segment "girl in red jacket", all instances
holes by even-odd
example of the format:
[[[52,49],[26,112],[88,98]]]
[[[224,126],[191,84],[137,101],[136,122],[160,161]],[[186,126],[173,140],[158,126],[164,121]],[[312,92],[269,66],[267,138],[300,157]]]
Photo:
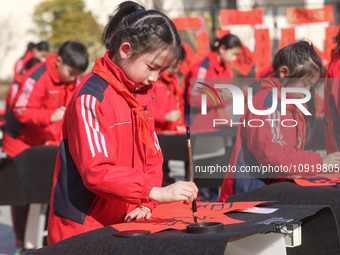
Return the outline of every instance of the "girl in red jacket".
[[[333,50],[332,55],[331,62],[328,67],[324,91],[324,110],[325,118],[327,119],[330,133],[327,126],[325,128],[325,138],[327,153],[339,151],[340,145],[340,87],[339,89],[340,83],[340,29],[335,41],[337,44],[336,48]]]
[[[178,85],[179,81],[177,73],[175,72],[167,73],[169,72],[163,72],[158,80],[153,84],[154,88],[155,98],[155,104],[157,111],[155,117],[155,127],[156,133],[160,133],[164,131],[185,131],[184,124],[182,118],[180,100],[181,95],[181,91]]]
[[[216,107],[213,101],[208,97],[207,103],[208,111],[203,120],[201,119],[202,115],[198,114],[196,117],[196,112],[200,111],[201,105],[201,98],[200,90],[193,88],[195,81],[206,82],[205,78],[232,78],[227,68],[227,65],[231,64],[236,58],[239,53],[242,46],[240,40],[236,35],[228,34],[221,38],[215,40],[211,47],[212,51],[204,60],[196,64],[186,76],[183,86],[183,94],[185,105],[184,111],[186,122],[191,124],[198,123],[200,129],[204,128],[204,123],[211,123],[213,118],[231,119],[231,114],[226,109],[229,99],[230,94],[225,90],[218,90],[219,95],[223,104]]]
[[[266,110],[272,107],[273,101],[273,88],[277,89],[277,106],[275,111],[268,115],[257,115],[246,109],[245,114],[239,122],[245,121],[246,125],[239,125],[236,140],[229,165],[235,167],[235,173],[227,173],[221,189],[220,200],[224,202],[230,195],[248,191],[276,182],[286,180],[285,176],[292,175],[304,176],[309,175],[315,175],[318,168],[332,164],[340,164],[340,153],[336,152],[322,157],[317,153],[303,149],[305,144],[312,134],[315,121],[315,111],[314,96],[317,79],[323,76],[324,71],[321,60],[315,51],[312,44],[306,41],[301,41],[281,49],[276,55],[273,62],[273,74],[260,81],[260,90],[254,95],[252,100],[254,108],[258,110]],[[281,91],[287,87],[308,89],[311,93],[311,99],[304,105],[312,115],[306,117],[295,104],[287,104],[286,114],[282,114],[281,104]],[[277,175],[258,173],[250,169],[262,169],[270,167],[280,169]],[[292,100],[306,97],[304,93],[288,93],[287,98]],[[261,126],[257,127],[247,125],[248,121],[254,119],[258,120],[255,125]],[[296,126],[287,127],[293,120],[297,122]],[[306,167],[300,171],[301,167],[309,166],[309,173]],[[260,125],[260,120],[264,125]],[[284,120],[287,125],[283,125]]]
[[[45,41],[38,42],[40,43],[35,44],[31,42],[27,45],[27,49],[24,56],[20,58],[20,59],[16,61],[14,69],[14,78],[17,82],[21,82],[22,76],[23,76],[22,71],[24,68],[26,64],[30,59],[35,58],[39,59],[40,61],[44,61],[48,55],[49,53],[49,44]]]
[[[62,137],[57,158],[52,189],[48,230],[48,243],[50,244],[81,233],[125,221],[148,219],[157,204],[177,201],[192,202],[197,196],[197,187],[191,182],[178,182],[166,187],[161,188],[162,176],[162,155],[154,129],[154,96],[152,85],[163,71],[176,68],[181,58],[181,41],[174,25],[166,15],[154,10],[145,10],[136,3],[129,1],[119,5],[115,14],[106,26],[102,39],[108,49],[105,56],[97,59],[91,75],[77,87],[67,108],[62,128]]]

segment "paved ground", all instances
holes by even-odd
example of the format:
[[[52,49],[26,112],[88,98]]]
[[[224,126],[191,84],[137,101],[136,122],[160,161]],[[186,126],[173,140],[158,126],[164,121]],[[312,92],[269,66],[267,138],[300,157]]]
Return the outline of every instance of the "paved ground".
[[[14,235],[12,228],[11,214],[10,210],[10,206],[0,206],[0,255],[11,255],[15,252]]]
[[[15,249],[14,238],[14,234],[12,229],[12,225],[11,216],[10,206],[0,206],[0,255],[10,255],[14,254],[16,247]],[[184,173],[185,175],[184,166],[184,162],[178,161],[170,161],[170,167],[171,171],[170,176],[174,178],[176,180],[184,180]]]

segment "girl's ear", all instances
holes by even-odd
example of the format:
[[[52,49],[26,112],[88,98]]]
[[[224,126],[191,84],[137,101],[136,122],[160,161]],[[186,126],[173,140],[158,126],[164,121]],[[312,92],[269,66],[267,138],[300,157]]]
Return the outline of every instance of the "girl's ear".
[[[225,48],[225,45],[220,45],[218,49],[217,50],[219,54],[222,54],[225,50],[226,46]]]
[[[289,76],[289,70],[287,66],[281,66],[279,69],[279,78],[284,78],[288,76]]]
[[[132,48],[130,44],[131,43],[125,42],[123,43],[122,43],[119,49],[119,54],[122,60],[123,59],[127,59],[130,55],[131,57],[132,52]]]

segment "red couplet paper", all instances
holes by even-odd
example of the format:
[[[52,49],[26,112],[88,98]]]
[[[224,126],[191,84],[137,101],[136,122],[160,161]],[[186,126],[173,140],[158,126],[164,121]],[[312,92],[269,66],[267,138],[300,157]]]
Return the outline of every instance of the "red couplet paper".
[[[330,62],[332,53],[332,51],[336,46],[336,42],[334,42],[334,38],[335,38],[339,30],[339,26],[330,26],[326,28],[326,33],[325,46],[325,50],[326,68]]]
[[[338,184],[336,183],[340,183],[340,178],[333,179],[325,178],[304,178],[306,179],[301,178],[297,178],[293,180],[295,183],[301,186],[334,186]]]
[[[286,14],[287,22],[290,24],[295,24],[295,25],[307,23],[324,22],[328,22],[333,23],[334,21],[334,17],[333,6],[329,5],[322,8],[313,9],[299,8],[287,8],[286,10]]]
[[[171,19],[175,25],[178,30],[193,29],[199,29],[203,27],[204,25],[204,21],[203,17],[195,16],[183,17],[173,18]]]
[[[192,66],[200,60],[198,57],[188,44],[184,43],[183,46],[184,49],[186,54],[185,60],[182,62],[179,68],[180,73],[184,75],[186,75],[190,70]]]
[[[233,63],[238,71],[243,75],[247,75],[252,68],[254,64],[254,60],[255,58],[254,53],[249,50],[248,47],[243,44],[242,43],[242,48],[239,55]]]
[[[230,10],[226,10],[228,9],[224,10],[220,10],[220,26],[237,25],[250,25],[263,24],[263,13],[264,15],[263,9],[253,9],[248,11]]]
[[[295,28],[284,28],[282,29],[281,30],[280,48],[280,49],[286,47],[286,46],[296,42],[295,33]]]
[[[208,55],[210,50],[209,47],[209,40],[208,35],[206,31],[197,31],[196,34],[196,44],[197,54],[193,51],[189,45],[184,43],[183,45],[184,51],[185,49],[186,56],[185,60],[181,63],[179,70],[181,74],[185,75],[189,72],[193,65],[197,63],[203,59]]]
[[[209,44],[209,38],[207,33],[208,32],[204,30],[202,31],[197,31],[196,34],[196,43],[197,55],[199,59],[202,59],[208,55],[210,51]]]
[[[217,33],[217,38],[219,39],[223,37],[228,34],[230,34],[230,30],[219,29]]]
[[[185,229],[187,225],[193,223],[192,204],[185,205],[181,202],[174,202],[176,203],[162,204],[157,207],[152,214],[152,217],[148,220],[142,220],[139,222],[133,221],[129,223],[123,223],[111,225],[111,226],[119,231],[134,230],[148,230],[153,233],[168,229],[175,229],[180,230]],[[267,201],[263,201],[259,202],[244,202],[222,203],[198,202],[197,207],[198,222],[221,222],[226,225],[231,224],[243,223],[243,221],[233,219],[225,215],[225,213],[236,210],[237,210],[250,208]]]
[[[261,73],[271,67],[271,42],[268,29],[255,29],[255,33],[256,47],[255,51],[256,53],[256,65],[257,69],[256,73]]]

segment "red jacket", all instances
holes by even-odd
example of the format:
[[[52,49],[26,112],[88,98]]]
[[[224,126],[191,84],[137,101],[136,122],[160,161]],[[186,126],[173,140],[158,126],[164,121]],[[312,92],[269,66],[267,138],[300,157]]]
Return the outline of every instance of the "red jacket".
[[[9,89],[5,100],[6,104],[6,113],[10,111],[12,108],[14,104],[14,101],[19,90],[20,82],[15,80],[10,84]]]
[[[136,91],[135,86],[109,58],[108,53],[102,58],[96,60],[95,69],[100,69],[100,73],[110,74],[110,82],[118,82],[120,86],[125,86],[135,97],[144,108],[149,117],[149,129],[154,145],[158,148],[158,152],[153,151],[138,139],[137,123],[134,112],[130,104],[105,80],[97,74],[93,74],[76,89],[65,114],[62,130],[62,141],[60,146],[55,169],[51,198],[48,228],[48,244],[53,243],[77,234],[122,222],[126,214],[141,205],[153,209],[157,203],[149,200],[149,193],[154,186],[160,187],[162,182],[162,167],[163,159],[154,129],[154,95],[151,87]]]
[[[226,100],[216,107],[215,102],[207,95],[207,115],[195,114],[200,112],[201,106],[201,97],[202,91],[198,89],[192,87],[197,84],[194,79],[198,79],[198,81],[206,83],[212,87],[215,85],[208,81],[210,80],[204,80],[207,78],[231,78],[231,75],[225,67],[219,63],[218,58],[216,52],[211,52],[204,60],[196,64],[187,75],[184,81],[183,86],[183,94],[185,105],[185,118],[186,122],[192,126],[196,126],[201,129],[210,128],[210,124],[213,119],[223,118],[224,119],[231,119],[231,115],[226,109],[229,100]],[[215,90],[218,92],[221,90],[217,89]],[[217,79],[212,82],[216,83]],[[225,83],[226,81],[221,80]],[[204,125],[207,124],[207,127]]]
[[[16,62],[14,68],[14,79],[19,82],[23,81],[22,80],[22,76],[21,72],[25,66],[28,61],[32,58],[33,58],[33,54],[32,51],[26,51],[25,55],[18,60]]]
[[[324,113],[329,125],[332,135],[337,147],[340,148],[340,87],[339,89],[340,83],[340,53],[338,52],[332,56],[331,62],[329,65],[326,77],[324,92]],[[325,126],[325,141],[326,145],[327,153],[331,153],[337,151],[333,143],[329,132],[327,126]]]
[[[3,150],[12,158],[24,150],[33,146],[38,146],[43,145],[48,141],[55,143],[60,141],[61,125],[63,121],[51,122],[51,115],[62,105],[66,106],[72,94],[75,87],[75,82],[66,85],[61,82],[55,65],[55,61],[57,54],[51,54],[46,60],[46,62],[34,66],[25,76],[16,98],[14,107],[8,114],[3,141],[2,146]]]
[[[271,115],[256,115],[250,112],[246,107],[245,114],[239,122],[255,119],[262,120],[264,125],[260,127],[251,127],[247,124],[244,126],[239,124],[235,143],[229,165],[236,167],[236,173],[227,173],[223,182],[219,202],[225,202],[229,195],[245,192],[272,183],[285,180],[283,171],[274,179],[272,175],[265,175],[261,178],[253,178],[254,175],[240,172],[247,166],[275,166],[287,166],[290,171],[290,175],[315,175],[312,173],[304,173],[294,172],[294,167],[297,169],[299,165],[308,164],[311,170],[313,166],[316,171],[317,164],[322,164],[323,160],[320,154],[310,151],[302,150],[303,144],[302,139],[298,133],[298,127],[305,130],[305,124],[296,118],[296,109],[291,109],[287,107],[287,111],[286,115],[281,115],[280,99],[278,99],[278,107]],[[260,110],[272,107],[272,91],[262,88],[257,92],[253,98],[253,102],[254,108]],[[295,119],[298,123],[297,127],[285,127],[280,124],[284,119]],[[280,87],[278,80],[274,79],[276,87]],[[251,124],[253,125],[260,125],[258,121]],[[280,120],[273,122],[267,120]],[[270,124],[275,122],[275,125]]]
[[[165,117],[168,112],[175,110],[181,111],[181,107],[180,102],[181,93],[180,89],[178,85],[179,81],[177,74],[170,76],[164,72],[163,72],[161,76],[157,81],[153,83],[153,88],[155,96],[155,109],[158,109],[155,112],[155,127],[156,133],[167,130],[171,131],[175,131],[177,126],[183,124],[183,119],[176,121],[166,121]]]

